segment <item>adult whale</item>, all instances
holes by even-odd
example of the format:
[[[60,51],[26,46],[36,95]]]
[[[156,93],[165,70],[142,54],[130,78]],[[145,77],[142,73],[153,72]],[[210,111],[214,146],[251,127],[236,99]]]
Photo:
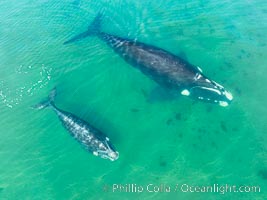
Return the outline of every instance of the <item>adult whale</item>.
[[[163,49],[133,40],[120,37],[106,33],[101,30],[101,21],[102,17],[99,13],[88,28],[88,30],[63,43],[68,44],[80,40],[89,36],[96,36],[105,42],[128,63],[142,71],[146,75],[162,86],[176,91],[185,96],[188,96],[194,99],[205,101],[218,104],[221,106],[228,106],[233,98],[232,94],[224,89],[225,88],[212,80],[208,78],[203,74],[201,69],[191,64],[182,58],[171,53]]]
[[[91,125],[87,122],[71,113],[65,111],[60,109],[55,105],[54,100],[56,94],[56,90],[54,88],[50,93],[50,94],[48,99],[34,106],[33,108],[38,109],[51,108],[56,114],[62,123],[62,124],[71,134],[78,142],[82,144],[82,146],[94,155],[106,159],[113,161],[119,158],[119,153],[115,150],[108,137],[104,135],[101,131]]]

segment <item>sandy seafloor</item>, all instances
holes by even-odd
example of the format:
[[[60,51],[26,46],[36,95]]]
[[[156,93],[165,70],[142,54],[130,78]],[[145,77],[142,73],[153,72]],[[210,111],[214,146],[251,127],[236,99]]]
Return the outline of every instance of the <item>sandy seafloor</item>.
[[[264,0],[254,1],[174,1],[152,0],[144,1],[128,0],[124,1],[54,0],[1,0],[0,5],[0,170],[0,199],[6,200],[25,199],[33,200],[74,199],[136,199],[227,200],[244,199],[262,200],[267,199],[267,108],[266,103],[267,93],[266,62],[267,54],[267,4]],[[125,62],[102,41],[95,37],[87,38],[71,45],[63,45],[64,41],[85,30],[100,10],[103,14],[103,31],[113,34],[134,39],[163,48],[177,55],[186,56],[187,60],[203,69],[205,75],[221,84],[233,94],[234,99],[231,105],[225,108],[215,105],[194,101],[185,97],[171,99],[150,95],[156,83]],[[44,98],[55,85],[58,90],[56,105],[79,116],[105,132],[120,153],[120,158],[114,162],[98,158],[85,151],[64,129],[55,114],[50,109],[38,111],[29,108]],[[165,192],[148,192],[145,187],[149,184],[171,186],[186,184],[191,186],[230,185],[261,186],[261,193],[203,193],[175,191]],[[113,184],[133,184],[144,187],[144,192],[140,193],[112,190]]]

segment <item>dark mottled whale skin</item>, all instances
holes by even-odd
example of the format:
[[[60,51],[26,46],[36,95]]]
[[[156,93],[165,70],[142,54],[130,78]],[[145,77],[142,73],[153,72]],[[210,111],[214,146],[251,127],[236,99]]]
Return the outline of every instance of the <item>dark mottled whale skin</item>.
[[[205,101],[218,104],[222,106],[228,106],[233,98],[232,94],[224,89],[225,88],[212,80],[208,78],[203,74],[201,69],[191,64],[187,61],[163,49],[133,40],[128,39],[109,34],[101,31],[101,15],[98,15],[89,27],[87,31],[76,36],[65,42],[65,44],[71,43],[93,35],[97,36],[104,41],[127,62],[141,71],[160,85],[166,88],[173,89],[183,95],[192,97],[194,99]]]
[[[91,125],[87,122],[71,113],[62,110],[56,107],[54,103],[54,99],[56,91],[55,89],[51,91],[48,100],[41,103],[33,107],[37,109],[42,109],[48,107],[52,108],[55,112],[62,123],[62,124],[75,139],[84,146],[87,150],[95,155],[105,159],[109,159],[112,161],[118,159],[119,155],[110,142],[109,138],[102,133],[102,132]]]

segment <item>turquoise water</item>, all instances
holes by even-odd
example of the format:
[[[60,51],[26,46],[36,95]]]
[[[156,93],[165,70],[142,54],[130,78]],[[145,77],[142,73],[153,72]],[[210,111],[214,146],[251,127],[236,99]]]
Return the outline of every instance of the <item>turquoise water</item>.
[[[27,1],[1,0],[0,5],[0,117],[1,121],[0,134],[0,199],[160,199],[202,200],[239,199],[267,199],[267,119],[266,94],[267,18],[267,6],[265,1],[167,1],[127,1],[47,0]],[[155,97],[152,101],[148,101],[151,92],[158,85],[150,79],[124,61],[103,42],[94,36],[70,45],[63,45],[64,41],[85,30],[100,10],[103,14],[103,30],[109,33],[131,38],[166,49],[177,55],[183,55],[192,63],[201,67],[207,76],[223,85],[234,94],[234,102],[225,108],[181,97],[171,100]],[[85,151],[64,129],[55,114],[50,110],[35,111],[29,107],[44,99],[55,85],[58,89],[56,106],[73,113],[89,122],[107,134],[120,153],[120,158],[114,162],[98,158]],[[260,192],[236,193],[205,192],[207,193],[172,191],[178,183],[179,188],[184,184],[195,186],[221,185],[260,186]],[[113,184],[134,184],[145,189],[140,193],[112,190]],[[145,187],[149,184],[171,186],[172,192],[148,192]]]

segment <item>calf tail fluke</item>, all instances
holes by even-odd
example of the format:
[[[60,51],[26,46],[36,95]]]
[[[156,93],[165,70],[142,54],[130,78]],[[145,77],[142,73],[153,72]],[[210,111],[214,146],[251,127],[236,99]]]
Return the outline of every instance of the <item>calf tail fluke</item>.
[[[50,92],[48,98],[45,100],[31,107],[38,110],[44,109],[48,107],[49,107],[54,104],[54,100],[56,95],[56,88],[53,88]]]
[[[55,98],[57,93],[56,88],[55,86],[50,92],[49,95],[49,102],[54,103]]]
[[[99,34],[101,30],[101,27],[102,15],[100,12],[94,19],[88,27],[87,31],[86,31],[75,36],[63,43],[66,44],[67,44],[75,42],[90,36],[95,36]]]
[[[90,32],[92,34],[98,34],[101,30],[102,19],[102,15],[103,14],[99,13],[98,14],[94,19],[92,22],[88,27],[88,32]]]

